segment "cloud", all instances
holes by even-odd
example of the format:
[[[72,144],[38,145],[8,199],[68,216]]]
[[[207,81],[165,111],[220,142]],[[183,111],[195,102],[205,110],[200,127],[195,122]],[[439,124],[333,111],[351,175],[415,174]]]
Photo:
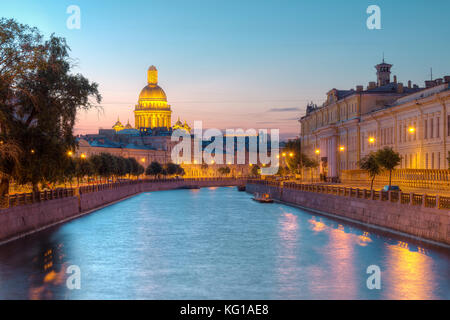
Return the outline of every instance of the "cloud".
[[[269,112],[287,112],[300,111],[300,108],[296,107],[289,107],[285,108],[272,108],[267,111]]]

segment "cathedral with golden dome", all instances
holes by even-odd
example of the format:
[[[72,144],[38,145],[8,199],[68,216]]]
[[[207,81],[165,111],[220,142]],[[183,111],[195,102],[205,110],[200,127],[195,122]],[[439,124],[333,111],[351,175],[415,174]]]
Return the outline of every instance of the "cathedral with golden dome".
[[[158,71],[156,67],[152,65],[147,69],[147,85],[140,91],[138,102],[135,106],[134,112],[135,128],[140,131],[156,130],[160,132],[163,131],[169,131],[178,129],[182,129],[190,132],[191,129],[185,121],[184,124],[178,119],[177,123],[172,127],[171,120],[171,116],[172,112],[171,107],[168,103],[166,94],[162,88],[158,84]],[[118,120],[112,128],[117,132],[127,129],[132,129],[131,125],[128,123],[124,127],[118,118]]]

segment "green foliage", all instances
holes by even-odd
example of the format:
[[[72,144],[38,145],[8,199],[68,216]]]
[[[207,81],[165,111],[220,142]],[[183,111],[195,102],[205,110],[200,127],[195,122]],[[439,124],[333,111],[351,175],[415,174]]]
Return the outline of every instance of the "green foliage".
[[[153,161],[147,168],[145,172],[147,176],[148,175],[152,175],[156,178],[159,174],[162,174],[163,169],[160,163],[156,161]]]
[[[227,175],[231,173],[231,169],[228,167],[220,167],[218,170],[218,172],[222,175]]]
[[[13,20],[0,19],[0,124],[1,140],[13,142],[18,145],[21,151],[17,160],[0,156],[0,168],[2,177],[14,178],[19,184],[31,183],[36,191],[38,183],[63,181],[74,174],[74,163],[67,160],[67,150],[73,150],[76,146],[73,130],[77,112],[80,108],[86,110],[94,107],[93,102],[99,103],[101,99],[97,83],[92,83],[80,74],[74,74],[68,47],[64,39],[52,35],[46,41],[37,29],[22,25]]]
[[[360,168],[361,169],[367,171],[369,175],[370,178],[371,176],[371,191],[373,187],[373,182],[376,176],[377,175],[381,173],[382,169],[378,161],[375,153],[371,152],[371,153],[367,155],[360,160],[358,164]]]
[[[358,164],[359,164],[360,169],[367,171],[371,179],[371,190],[373,187],[373,182],[376,176],[380,174],[383,169],[389,170],[389,186],[391,186],[391,181],[392,171],[395,167],[399,165],[401,161],[401,157],[399,153],[395,152],[391,147],[385,147],[375,152],[372,152],[361,159]]]
[[[389,187],[391,186],[391,182],[392,172],[393,169],[400,164],[402,158],[401,157],[399,153],[395,152],[392,148],[388,147],[384,147],[384,148],[377,151],[375,155],[377,161],[380,165],[383,168],[389,171]]]
[[[251,175],[254,176],[259,176],[260,174],[260,167],[257,165],[253,165],[251,169]]]
[[[167,175],[178,175],[183,176],[185,173],[184,169],[178,164],[175,164],[171,162],[170,162],[165,166],[166,172],[167,170]]]
[[[287,166],[286,174],[290,171],[292,173],[300,173],[302,168],[314,168],[318,167],[319,163],[315,160],[309,157],[301,152],[301,143],[300,139],[296,139],[292,140],[289,140],[286,144],[283,150],[284,155],[285,154],[284,158]]]

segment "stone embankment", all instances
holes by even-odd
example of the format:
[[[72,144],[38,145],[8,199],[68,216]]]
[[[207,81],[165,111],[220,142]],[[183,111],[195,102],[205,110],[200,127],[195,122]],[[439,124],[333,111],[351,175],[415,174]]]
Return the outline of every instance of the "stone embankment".
[[[419,195],[406,193],[373,191],[358,189],[288,183],[271,182],[256,180],[249,180],[246,188],[249,193],[268,193],[273,199],[324,214],[333,216],[355,222],[370,225],[443,244],[450,245],[450,212],[448,199],[444,197],[440,198],[435,196]]]
[[[46,228],[59,223],[81,216],[101,207],[143,192],[177,189],[181,188],[233,186],[245,184],[246,180],[229,178],[200,178],[198,179],[170,179],[144,180],[98,185],[85,186],[77,188],[63,189],[41,192],[34,194],[29,193],[9,196],[0,200],[0,244]]]

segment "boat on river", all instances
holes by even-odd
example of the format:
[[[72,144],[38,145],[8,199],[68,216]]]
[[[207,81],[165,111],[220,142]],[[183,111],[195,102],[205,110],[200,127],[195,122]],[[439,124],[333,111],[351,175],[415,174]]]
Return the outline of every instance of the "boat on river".
[[[262,203],[273,203],[273,199],[270,198],[269,194],[265,193],[261,194],[257,193],[255,193],[253,198],[251,199],[253,200]]]
[[[245,185],[241,185],[237,187],[238,191],[242,191],[240,192],[246,191],[246,186]]]

